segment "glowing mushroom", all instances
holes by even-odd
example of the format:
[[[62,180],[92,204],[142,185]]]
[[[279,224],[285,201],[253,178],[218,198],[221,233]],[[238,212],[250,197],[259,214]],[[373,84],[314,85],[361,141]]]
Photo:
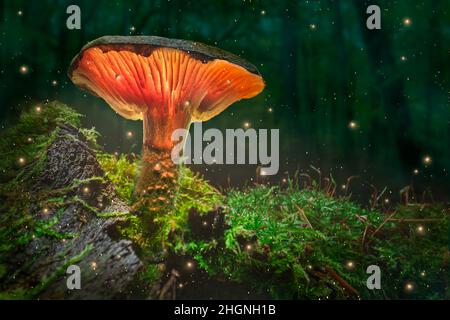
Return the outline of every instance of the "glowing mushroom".
[[[68,74],[74,84],[104,99],[119,115],[132,120],[143,120],[143,157],[144,165],[137,191],[141,192],[160,183],[161,178],[176,179],[175,166],[170,158],[171,150],[176,142],[171,141],[173,131],[180,128],[187,129],[191,122],[209,120],[240,99],[253,97],[263,91],[264,83],[256,67],[237,56],[216,48],[195,42],[151,36],[105,36],[88,43],[72,61]]]

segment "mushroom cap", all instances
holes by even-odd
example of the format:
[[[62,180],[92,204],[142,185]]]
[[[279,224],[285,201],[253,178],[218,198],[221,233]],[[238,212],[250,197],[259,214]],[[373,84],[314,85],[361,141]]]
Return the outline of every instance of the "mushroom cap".
[[[205,121],[217,115],[234,102],[244,98],[250,98],[260,93],[264,87],[264,82],[256,67],[243,59],[226,51],[197,42],[153,36],[104,36],[85,45],[72,61],[68,71],[69,78],[78,86],[102,98],[116,111],[124,117],[130,119],[143,119],[143,113],[153,108],[151,112],[169,116],[181,112],[190,113],[192,121]]]

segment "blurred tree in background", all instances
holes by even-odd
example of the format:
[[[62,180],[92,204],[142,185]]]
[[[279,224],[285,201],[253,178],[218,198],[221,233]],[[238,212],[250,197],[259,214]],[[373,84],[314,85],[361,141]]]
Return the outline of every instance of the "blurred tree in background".
[[[67,79],[66,70],[72,58],[86,42],[104,35],[155,35],[193,40],[219,47],[244,57],[259,68],[268,86],[261,96],[249,101],[241,101],[218,117],[207,123],[205,127],[234,128],[248,120],[254,128],[281,128],[281,176],[285,170],[307,170],[311,164],[342,179],[352,174],[362,175],[370,183],[400,187],[409,183],[415,168],[422,185],[430,183],[446,196],[449,190],[450,142],[450,2],[445,0],[413,1],[312,0],[300,1],[189,1],[183,0],[131,1],[0,0],[0,88],[2,124],[8,125],[30,101],[58,99],[76,107],[87,116],[85,122],[98,128],[108,149],[124,151],[133,150],[133,143],[139,144],[139,125],[120,118],[101,101],[76,89]],[[67,18],[66,9],[69,4],[79,4],[82,14],[82,30],[69,30],[65,27]],[[366,25],[366,7],[372,4],[380,5],[382,30],[367,30]],[[127,141],[126,130],[136,130],[135,141]],[[214,178],[218,180],[232,171],[225,169]],[[431,157],[432,163],[422,163],[426,154]]]

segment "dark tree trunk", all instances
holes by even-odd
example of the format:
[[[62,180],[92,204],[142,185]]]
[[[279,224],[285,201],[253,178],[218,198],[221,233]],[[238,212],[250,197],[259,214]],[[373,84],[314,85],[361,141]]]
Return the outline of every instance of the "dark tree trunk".
[[[403,79],[397,76],[399,72],[392,50],[391,40],[386,30],[383,26],[380,30],[369,30],[366,26],[366,9],[372,3],[367,1],[355,0],[354,5],[357,10],[358,15],[361,16],[360,22],[362,36],[365,44],[372,67],[375,79],[374,83],[378,84],[382,94],[381,103],[383,104],[385,115],[390,119],[394,119],[395,126],[391,128],[384,127],[384,130],[393,130],[394,134],[395,144],[399,156],[406,165],[413,167],[416,163],[416,158],[419,152],[410,134],[411,120],[411,116],[408,107],[408,103],[405,98]]]

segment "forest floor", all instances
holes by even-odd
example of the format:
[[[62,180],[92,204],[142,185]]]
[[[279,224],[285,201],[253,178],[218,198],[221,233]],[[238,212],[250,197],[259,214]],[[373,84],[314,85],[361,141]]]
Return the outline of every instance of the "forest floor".
[[[241,190],[218,190],[197,174],[185,167],[180,168],[179,190],[173,205],[162,211],[144,211],[135,208],[134,187],[139,170],[139,156],[131,154],[113,155],[102,150],[96,142],[98,134],[95,130],[82,128],[79,114],[61,103],[53,102],[43,105],[33,106],[21,116],[17,124],[3,132],[0,142],[0,291],[0,299],[71,298],[112,298],[195,299],[204,298],[255,299],[449,299],[449,209],[438,203],[415,203],[405,194],[405,203],[388,210],[374,202],[372,208],[364,208],[352,201],[351,196],[335,196],[335,182],[316,182],[312,180],[300,187],[298,179],[294,178],[281,185],[254,185]],[[68,290],[66,286],[66,268],[74,263],[80,267],[82,276],[82,290]],[[381,288],[373,290],[367,288],[367,268],[373,264],[380,269]]]

